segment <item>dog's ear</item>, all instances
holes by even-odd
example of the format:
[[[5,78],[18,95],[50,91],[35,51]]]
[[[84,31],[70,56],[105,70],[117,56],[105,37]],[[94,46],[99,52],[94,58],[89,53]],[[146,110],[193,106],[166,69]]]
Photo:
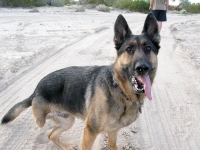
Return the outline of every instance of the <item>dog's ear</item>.
[[[114,26],[114,41],[115,47],[118,51],[119,49],[127,36],[128,38],[131,34],[132,36],[132,33],[124,17],[120,14],[117,18],[117,19]]]
[[[149,13],[146,18],[143,29],[142,33],[147,33],[150,37],[152,41],[158,44],[160,43],[160,39],[159,30],[156,18],[154,16],[152,13]]]

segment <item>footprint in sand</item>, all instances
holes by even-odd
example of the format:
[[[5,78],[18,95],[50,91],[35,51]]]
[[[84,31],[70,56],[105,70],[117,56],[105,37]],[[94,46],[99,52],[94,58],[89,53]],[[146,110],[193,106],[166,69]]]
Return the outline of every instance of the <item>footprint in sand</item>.
[[[40,144],[45,144],[49,142],[51,140],[49,140],[46,132],[42,132],[44,133],[40,133],[36,138],[36,142]]]

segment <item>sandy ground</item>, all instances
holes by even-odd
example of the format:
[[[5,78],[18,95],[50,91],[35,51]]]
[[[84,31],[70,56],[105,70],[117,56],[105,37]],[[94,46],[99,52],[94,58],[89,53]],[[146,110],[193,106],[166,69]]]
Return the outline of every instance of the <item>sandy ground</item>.
[[[0,94],[0,118],[16,103],[29,96],[33,91],[39,80],[47,74],[53,71],[67,66],[94,65],[104,65],[111,64],[115,58],[115,51],[113,41],[113,26],[116,18],[119,13],[123,14],[127,20],[133,33],[140,34],[146,15],[138,13],[127,13],[124,11],[112,11],[108,13],[99,12],[95,10],[85,10],[85,12],[76,12],[74,7],[53,8],[45,7],[38,9],[40,13],[29,13],[30,9],[10,9],[0,8]],[[200,102],[198,98],[200,97],[200,72],[199,68],[200,64],[200,54],[198,51],[200,44],[200,15],[184,15],[168,13],[168,21],[163,24],[161,45],[161,49],[158,57],[159,61],[159,66],[158,71],[153,88],[153,102],[145,101],[143,112],[139,117],[136,122],[125,128],[120,130],[118,137],[118,146],[124,150],[167,150],[171,149],[176,150],[196,150],[200,149],[200,118]],[[0,150],[58,150],[60,149],[47,138],[48,133],[52,127],[52,123],[48,121],[44,128],[40,129],[36,126],[30,108],[23,113],[14,121],[6,126],[0,125]],[[77,144],[80,150],[83,123],[81,120],[77,120],[72,129],[62,135],[62,139],[73,144]],[[107,136],[105,132],[98,136],[92,150],[107,149]]]

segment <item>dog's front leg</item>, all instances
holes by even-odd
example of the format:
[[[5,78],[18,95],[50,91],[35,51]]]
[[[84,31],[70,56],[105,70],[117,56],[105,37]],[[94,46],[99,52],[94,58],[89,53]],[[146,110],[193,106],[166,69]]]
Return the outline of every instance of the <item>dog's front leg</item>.
[[[93,144],[95,140],[97,135],[98,135],[98,133],[92,132],[89,126],[86,126],[84,129],[83,137],[82,146],[82,150],[91,150]]]
[[[117,136],[118,130],[116,130],[108,132],[108,144],[111,150],[118,150],[118,148],[116,144],[117,138]]]

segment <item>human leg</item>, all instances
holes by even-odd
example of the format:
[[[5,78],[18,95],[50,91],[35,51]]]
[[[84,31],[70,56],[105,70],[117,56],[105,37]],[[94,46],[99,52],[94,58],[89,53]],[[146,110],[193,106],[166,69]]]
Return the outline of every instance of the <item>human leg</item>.
[[[161,31],[162,25],[162,21],[158,21],[159,33]]]

